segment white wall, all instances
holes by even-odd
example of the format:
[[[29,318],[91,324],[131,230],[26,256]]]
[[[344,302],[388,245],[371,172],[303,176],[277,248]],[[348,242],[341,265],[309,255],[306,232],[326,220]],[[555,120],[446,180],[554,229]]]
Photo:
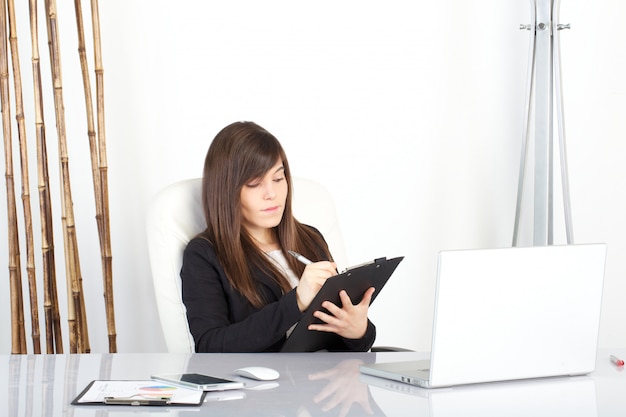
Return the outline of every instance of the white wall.
[[[514,221],[529,34],[518,26],[529,21],[529,4],[523,0],[456,0],[445,2],[394,0],[383,2],[345,0],[308,2],[239,0],[226,2],[141,0],[100,1],[106,85],[106,112],[117,333],[119,352],[151,352],[164,350],[150,279],[144,227],[146,208],[155,191],[172,182],[201,175],[204,154],[215,133],[234,120],[254,120],[275,134],[285,147],[295,174],[316,179],[328,187],[335,196],[351,264],[381,256],[407,256],[370,311],[379,333],[377,344],[429,350],[437,253],[441,249],[510,246]],[[626,166],[623,162],[626,100],[623,18],[626,6],[622,0],[598,0],[590,6],[581,0],[563,0],[560,21],[572,24],[573,30],[562,32],[562,58],[575,242],[608,242],[608,252],[600,346],[626,346],[624,291],[626,271],[624,229]],[[78,71],[73,11],[69,2],[59,2],[66,118],[70,139],[70,164],[82,268],[93,352],[107,351],[101,279],[80,77]],[[25,102],[33,103],[26,5],[18,4]],[[10,325],[8,271],[0,282],[0,352],[10,352]],[[57,181],[54,114],[48,104],[47,121],[52,178]],[[29,111],[32,205],[37,215],[34,135]],[[6,220],[0,221],[0,265],[7,266]],[[62,236],[56,237],[59,284],[63,290]],[[48,59],[42,25],[41,58]],[[5,203],[0,206],[0,219],[7,219]],[[58,189],[53,190],[58,217]],[[0,200],[5,201],[5,187],[0,187]],[[42,72],[49,85],[48,67]],[[559,233],[563,218],[558,212]],[[556,243],[565,242],[561,232]]]

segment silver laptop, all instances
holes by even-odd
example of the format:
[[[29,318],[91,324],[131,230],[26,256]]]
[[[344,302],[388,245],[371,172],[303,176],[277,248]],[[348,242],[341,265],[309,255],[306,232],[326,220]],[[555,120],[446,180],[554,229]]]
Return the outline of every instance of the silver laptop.
[[[399,381],[427,388],[444,387],[477,383],[568,375],[580,375],[592,372],[595,368],[606,253],[606,244],[573,245],[450,251],[439,252],[438,269],[430,360],[420,361],[370,364],[361,366],[362,373]]]

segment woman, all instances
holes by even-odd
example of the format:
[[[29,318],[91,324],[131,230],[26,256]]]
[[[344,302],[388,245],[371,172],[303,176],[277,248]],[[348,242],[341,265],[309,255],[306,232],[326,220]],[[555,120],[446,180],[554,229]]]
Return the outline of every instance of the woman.
[[[183,300],[187,309],[187,317],[197,352],[264,352],[279,351],[291,329],[298,321],[326,280],[337,273],[326,243],[317,229],[300,223],[293,217],[291,202],[291,177],[287,158],[278,140],[263,128],[251,122],[236,122],[221,130],[210,145],[204,164],[202,200],[207,229],[189,243],[184,253],[181,275]],[[327,313],[319,311],[315,314],[323,323],[311,325],[308,329],[337,334],[336,343],[327,350],[368,350],[375,340],[375,327],[366,317],[374,289],[370,288],[355,306],[344,291],[340,294],[342,307],[326,301],[323,306]],[[287,254],[290,249],[310,259],[319,261],[305,266]]]

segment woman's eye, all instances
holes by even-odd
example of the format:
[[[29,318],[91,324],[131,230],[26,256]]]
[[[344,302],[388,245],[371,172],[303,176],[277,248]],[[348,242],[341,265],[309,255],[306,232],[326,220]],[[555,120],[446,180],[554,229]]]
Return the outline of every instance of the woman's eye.
[[[254,188],[258,186],[259,186],[260,182],[254,182],[250,183],[247,183],[246,186],[250,188]]]
[[[282,177],[278,178],[276,178],[275,177],[274,182],[280,182],[286,179],[284,178],[286,177]]]

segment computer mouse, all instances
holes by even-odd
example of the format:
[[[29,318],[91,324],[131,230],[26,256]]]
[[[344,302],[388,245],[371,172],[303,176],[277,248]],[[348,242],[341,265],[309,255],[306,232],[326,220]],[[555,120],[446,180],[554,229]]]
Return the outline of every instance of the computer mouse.
[[[270,368],[257,366],[252,366],[240,368],[235,370],[235,373],[241,376],[252,379],[260,381],[269,381],[278,379],[280,375],[278,371]]]

